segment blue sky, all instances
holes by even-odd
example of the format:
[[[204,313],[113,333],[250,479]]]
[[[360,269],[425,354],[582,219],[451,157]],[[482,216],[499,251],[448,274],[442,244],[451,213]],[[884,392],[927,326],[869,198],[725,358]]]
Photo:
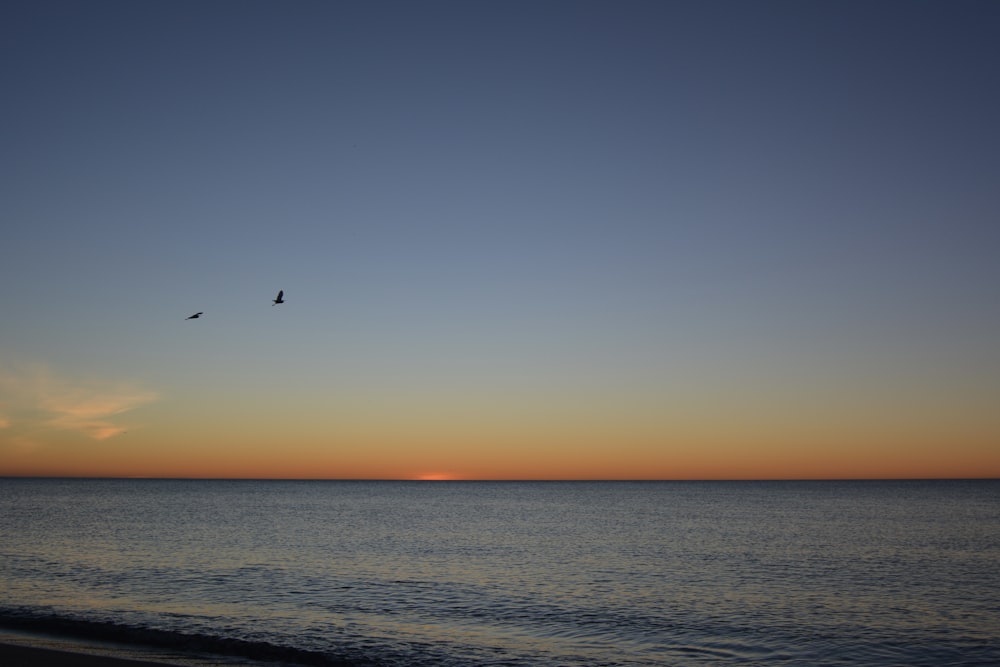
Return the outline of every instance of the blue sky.
[[[990,2],[111,2],[6,2],[0,12],[2,57],[0,277],[8,292],[0,332],[0,363],[8,379],[5,422],[27,434],[28,403],[16,388],[34,367],[70,386],[129,386],[149,400],[129,414],[139,423],[184,419],[187,400],[231,402],[227,416],[283,405],[290,421],[307,422],[350,396],[375,396],[383,416],[432,395],[438,408],[471,397],[507,407],[486,421],[519,420],[538,403],[576,405],[574,416],[625,400],[648,421],[675,406],[746,426],[815,413],[818,425],[917,422],[945,440],[956,423],[973,424],[981,439],[1000,435],[994,407],[1000,398],[1000,129],[1000,8]],[[679,446],[666,418],[659,423],[664,447]],[[288,303],[269,306],[279,288]]]

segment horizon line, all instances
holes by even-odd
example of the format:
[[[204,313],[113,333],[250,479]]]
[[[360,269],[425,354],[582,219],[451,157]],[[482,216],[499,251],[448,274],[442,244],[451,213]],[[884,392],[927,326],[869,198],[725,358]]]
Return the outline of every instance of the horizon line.
[[[311,478],[299,477],[216,477],[160,476],[72,475],[0,475],[0,479],[71,480],[200,481],[249,481],[324,482],[510,482],[514,483],[535,482],[739,482],[873,481],[1000,481],[1000,477],[992,476],[974,477],[772,477],[666,478],[464,478],[442,479],[400,478],[346,478],[324,477]]]

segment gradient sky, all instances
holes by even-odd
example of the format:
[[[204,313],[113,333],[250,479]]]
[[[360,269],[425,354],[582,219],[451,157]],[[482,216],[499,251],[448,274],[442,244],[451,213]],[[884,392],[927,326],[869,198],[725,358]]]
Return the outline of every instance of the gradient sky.
[[[651,478],[1000,477],[1000,2],[491,1],[439,2],[7,1],[0,4],[0,280],[0,475],[372,478]],[[284,288],[286,304],[270,302]]]

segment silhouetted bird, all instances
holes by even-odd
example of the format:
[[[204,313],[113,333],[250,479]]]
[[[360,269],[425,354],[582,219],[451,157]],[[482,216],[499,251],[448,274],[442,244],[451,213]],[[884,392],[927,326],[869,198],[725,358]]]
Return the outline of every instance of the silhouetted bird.
[[[198,312],[186,318],[188,320],[193,319],[197,319],[203,314],[203,310],[202,312]]]
[[[284,303],[283,298],[283,290],[279,290],[276,299],[273,300],[272,306],[275,305]]]

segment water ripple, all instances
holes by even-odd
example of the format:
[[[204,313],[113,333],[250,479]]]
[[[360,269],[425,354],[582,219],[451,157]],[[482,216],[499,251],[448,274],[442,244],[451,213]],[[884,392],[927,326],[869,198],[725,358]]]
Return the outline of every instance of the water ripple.
[[[6,596],[0,606],[0,621],[67,629],[300,664],[352,664],[461,667],[492,665],[624,666],[745,664],[786,666],[1000,664],[1000,632],[997,627],[1000,549],[1000,484],[995,482],[943,483],[664,483],[468,484],[91,481],[0,481],[0,571]]]

